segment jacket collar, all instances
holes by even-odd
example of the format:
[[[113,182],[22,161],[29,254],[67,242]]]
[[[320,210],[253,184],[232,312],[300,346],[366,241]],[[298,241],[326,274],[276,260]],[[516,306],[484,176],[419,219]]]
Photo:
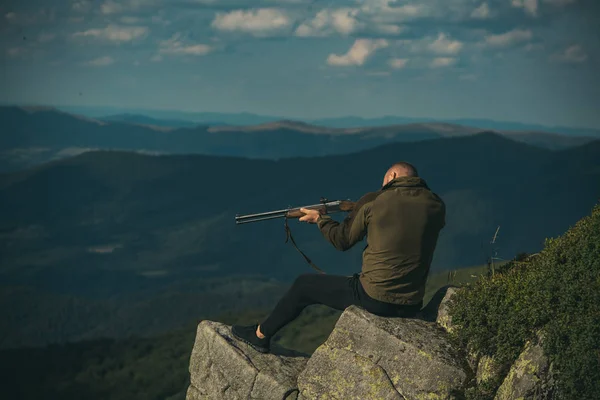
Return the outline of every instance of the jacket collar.
[[[398,187],[423,187],[429,189],[426,183],[422,178],[418,177],[398,177],[389,182],[381,188],[382,191],[388,189]]]

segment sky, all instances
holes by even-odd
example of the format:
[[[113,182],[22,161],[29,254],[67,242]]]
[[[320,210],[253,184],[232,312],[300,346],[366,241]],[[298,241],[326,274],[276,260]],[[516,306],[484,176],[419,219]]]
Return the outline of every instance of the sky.
[[[377,117],[386,115],[435,118],[483,118],[541,124],[600,128],[600,0],[325,0],[0,0],[0,103],[60,106],[98,106],[208,112],[245,112],[299,119],[310,119],[343,116]]]

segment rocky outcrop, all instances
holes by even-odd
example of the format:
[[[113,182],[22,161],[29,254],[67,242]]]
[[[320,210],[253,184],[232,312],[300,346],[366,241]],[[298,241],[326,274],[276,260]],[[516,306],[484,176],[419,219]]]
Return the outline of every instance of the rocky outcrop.
[[[379,317],[370,313],[359,307],[351,306],[341,316],[328,340],[317,349],[308,362],[306,368],[298,377],[298,387],[302,396],[309,399],[335,398],[344,399],[416,399],[427,398],[444,399],[451,398],[455,391],[459,391],[464,387],[469,374],[460,356],[452,347],[445,332],[434,323],[413,319]]]
[[[551,368],[549,361],[540,344],[535,344],[528,342],[523,351],[511,367],[505,379],[496,394],[495,400],[530,399],[548,399],[552,397],[553,386]]]
[[[187,393],[187,400],[263,399],[292,400],[297,399],[297,376],[304,368],[308,359],[308,355],[273,346],[272,353],[267,354],[259,353],[249,346],[232,337],[230,326],[210,321],[202,321],[197,328],[197,334],[190,361],[190,386]]]
[[[359,307],[351,306],[345,310],[328,339],[310,356],[272,345],[272,353],[266,354],[260,353],[232,337],[230,326],[205,320],[199,324],[190,362],[191,383],[187,393],[187,400],[230,399],[275,399],[282,400],[305,399],[451,399],[454,393],[463,389],[470,375],[467,365],[451,345],[447,333],[434,322],[417,319],[387,318],[376,316]]]
[[[467,391],[498,400],[521,399],[550,399],[554,390],[552,367],[541,346],[543,338],[540,333],[535,343],[528,342],[520,356],[511,366],[500,365],[493,357],[471,353],[467,357],[455,349],[447,334],[453,330],[452,319],[448,312],[450,299],[461,289],[446,286],[438,292],[417,319],[379,317],[359,307],[351,306],[343,312],[330,336],[311,356],[279,347],[275,342],[269,355],[261,353],[232,337],[231,327],[217,322],[204,321],[199,324],[190,363],[191,382],[187,394],[187,400],[246,399],[308,400],[319,399],[396,400],[461,398]]]

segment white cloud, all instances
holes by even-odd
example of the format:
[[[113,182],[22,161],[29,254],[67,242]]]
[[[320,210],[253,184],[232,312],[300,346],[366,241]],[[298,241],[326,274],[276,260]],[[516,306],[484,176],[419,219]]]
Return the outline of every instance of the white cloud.
[[[464,47],[464,43],[458,40],[454,40],[444,33],[438,33],[438,36],[429,36],[416,40],[400,40],[395,42],[397,46],[403,47],[412,53],[417,54],[449,55],[457,55]]]
[[[470,16],[474,19],[486,19],[491,17],[491,12],[489,7],[487,3],[482,3],[479,7],[473,10]]]
[[[355,17],[358,11],[353,9],[340,9],[332,13],[331,18],[331,24],[337,32],[344,34],[350,34],[355,31],[362,25],[357,21]]]
[[[171,39],[160,42],[159,56],[155,61],[161,61],[163,57],[159,57],[163,54],[180,55],[204,56],[212,51],[212,47],[208,45],[204,44],[184,44],[181,40],[181,34],[175,34]]]
[[[123,3],[118,3],[114,1],[110,0],[108,0],[101,5],[100,10],[102,14],[107,15],[116,14],[124,12],[126,8],[125,7]]]
[[[87,0],[77,0],[72,2],[72,9],[76,12],[82,13],[86,13],[90,11],[92,7],[91,1]]]
[[[344,35],[349,35],[365,25],[356,19],[359,10],[352,8],[341,8],[339,9],[324,9],[318,12],[314,18],[301,24],[295,31],[295,35],[300,37],[323,36],[328,36],[335,32]]]
[[[455,22],[466,21],[475,18],[483,19],[492,17],[494,14],[490,8],[490,4],[503,2],[508,6],[512,0],[409,0],[356,0],[361,4],[360,8],[362,13],[360,17],[368,17],[373,21],[392,23],[399,22],[413,21],[426,18],[433,20],[438,20],[446,22]]]
[[[393,58],[388,61],[389,66],[394,69],[401,69],[405,67],[408,62],[408,59],[404,58]]]
[[[394,35],[399,34],[403,32],[405,28],[401,26],[393,24],[379,24],[374,27],[374,30],[383,34],[392,35]]]
[[[438,68],[451,66],[455,64],[456,64],[457,60],[456,58],[448,57],[439,57],[441,58],[437,58],[433,59],[429,66],[432,68]]]
[[[261,8],[263,9],[245,10],[237,10],[226,13],[218,13],[210,25],[214,28],[223,31],[236,31],[248,33],[260,37],[276,34],[291,26],[292,20],[286,13],[278,9],[270,8]]]
[[[91,29],[86,31],[73,33],[73,37],[93,37],[115,42],[127,42],[142,38],[148,35],[149,31],[148,27],[138,26],[133,26],[123,27],[115,25],[109,25],[105,28],[101,29]]]
[[[490,46],[497,47],[506,47],[526,41],[530,40],[533,36],[530,30],[515,29],[502,34],[492,35],[487,35],[485,38],[485,43]]]
[[[537,16],[538,4],[538,0],[512,0],[511,2],[512,6],[518,8],[522,8],[528,13],[533,16]]]
[[[131,11],[136,11],[144,7],[148,7],[160,5],[167,2],[163,0],[121,0],[117,1],[113,0],[106,0],[101,4],[100,8],[100,12],[105,15],[109,15],[118,14]]]
[[[583,49],[581,45],[572,45],[566,49],[562,52],[555,54],[551,57],[553,61],[558,61],[568,63],[581,63],[587,60],[588,56]]]
[[[356,7],[350,8],[346,7],[337,9],[343,11],[349,19],[355,20],[354,24],[364,24],[369,31],[377,31],[388,34],[397,34],[398,28],[392,28],[391,26],[422,19],[440,20],[446,22],[458,22],[473,19],[486,19],[495,16],[490,7],[491,0],[411,0],[355,0]],[[299,34],[308,36],[316,30],[311,28],[326,26],[327,17],[338,11],[331,9],[332,5],[328,5],[329,9],[320,11],[315,18],[301,25]],[[524,1],[524,7],[531,7],[531,2],[536,0],[513,0],[515,1]],[[496,0],[505,3],[509,8],[512,0]],[[317,35],[326,35],[317,29]]]
[[[97,67],[101,67],[108,66],[114,63],[115,61],[112,57],[108,56],[104,56],[104,57],[97,58],[86,62],[83,64],[86,66]]]
[[[172,48],[165,48],[161,49],[161,52],[166,53],[172,54],[189,55],[194,55],[198,56],[207,54],[211,51],[211,47],[207,45],[203,44],[195,44],[197,45],[192,45],[176,47]]]
[[[301,37],[321,37],[330,36],[334,34],[349,35],[361,32],[366,32],[387,35],[397,35],[404,31],[404,27],[400,26],[395,23],[387,22],[378,18],[376,14],[369,14],[360,8],[355,8],[343,7],[335,9],[324,9],[319,11],[313,18],[306,21],[299,25],[295,31],[295,35]]]
[[[463,43],[457,40],[450,40],[445,33],[439,33],[437,38],[431,43],[426,47],[431,51],[436,54],[446,54],[453,55],[459,53],[463,47]]]
[[[416,4],[406,4],[399,6],[395,4],[395,0],[364,0],[361,8],[360,6],[361,12],[371,17],[374,22],[383,23],[395,23],[408,21],[427,16],[431,14],[431,9],[422,3]],[[389,6],[391,2],[393,5]]]
[[[7,55],[11,58],[17,58],[27,53],[27,50],[25,48],[21,47],[13,47],[15,48],[11,48],[7,49]]]
[[[362,66],[368,58],[378,50],[382,48],[388,47],[389,44],[387,40],[381,39],[374,40],[366,39],[357,39],[347,53],[342,55],[330,54],[327,59],[327,64],[334,66]]]
[[[55,39],[56,38],[56,34],[50,33],[44,33],[46,32],[39,34],[38,39],[39,42],[42,43],[46,43],[51,41]]]

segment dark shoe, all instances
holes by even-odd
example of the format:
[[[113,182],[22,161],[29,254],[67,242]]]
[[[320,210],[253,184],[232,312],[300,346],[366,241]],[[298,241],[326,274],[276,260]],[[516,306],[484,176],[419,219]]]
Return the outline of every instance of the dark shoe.
[[[252,347],[256,350],[262,353],[266,353],[270,352],[270,338],[265,336],[265,339],[260,339],[256,334],[258,324],[249,326],[232,325],[232,333],[234,337],[244,342]]]

